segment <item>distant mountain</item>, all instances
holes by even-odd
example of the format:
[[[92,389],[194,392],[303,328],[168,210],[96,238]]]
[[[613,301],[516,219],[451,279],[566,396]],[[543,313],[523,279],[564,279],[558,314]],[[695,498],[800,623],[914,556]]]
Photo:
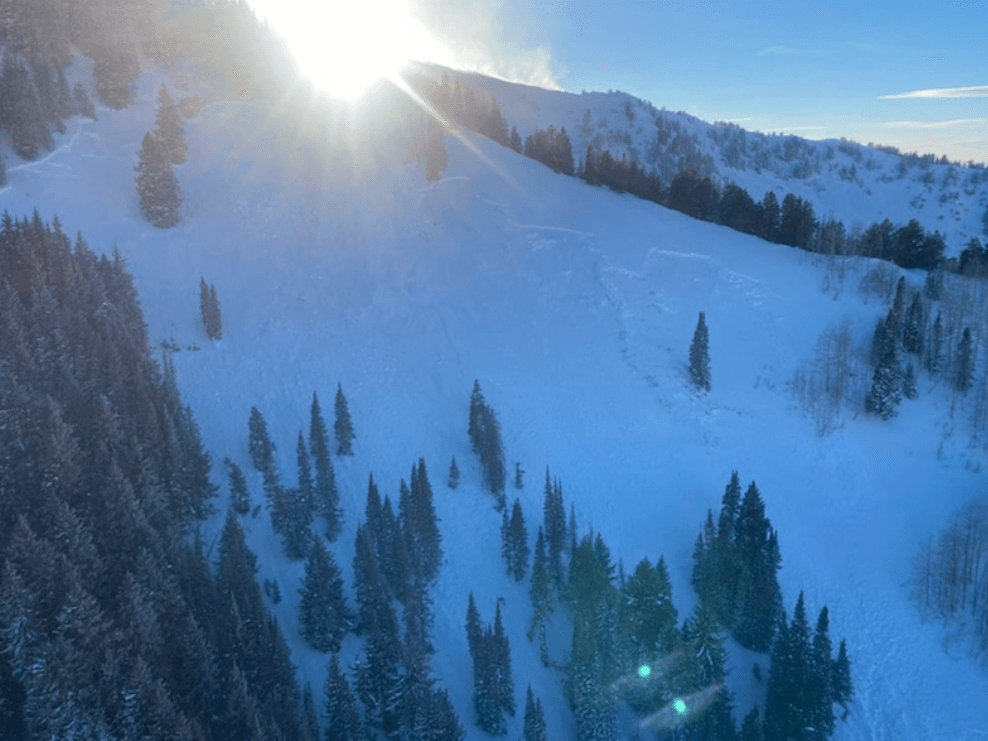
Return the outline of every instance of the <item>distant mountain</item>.
[[[671,112],[623,92],[584,92],[580,94],[552,91],[434,65],[418,64],[415,69],[438,80],[444,74],[497,99],[509,128],[515,126],[523,139],[537,128],[565,127],[572,141],[575,158],[582,159],[588,146],[639,162],[647,170],[653,170],[668,184],[681,171],[691,168],[723,185],[733,183],[745,188],[756,202],[770,189],[781,199],[788,191],[813,203],[818,217],[840,219],[850,232],[856,224],[864,227],[887,218],[897,225],[916,219],[929,231],[940,231],[947,243],[946,256],[956,256],[973,236],[983,240],[988,233],[988,171],[983,164],[956,164],[932,155],[904,154],[891,147],[867,146],[843,139],[814,141],[791,135],[765,134],[748,131],[733,123],[709,123],[683,112]]]

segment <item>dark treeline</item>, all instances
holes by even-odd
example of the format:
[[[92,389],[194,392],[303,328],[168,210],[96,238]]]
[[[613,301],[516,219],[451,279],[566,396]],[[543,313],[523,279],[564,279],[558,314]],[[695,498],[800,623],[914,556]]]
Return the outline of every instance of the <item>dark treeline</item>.
[[[257,566],[235,517],[229,516],[213,564],[197,535],[199,522],[212,513],[216,488],[209,480],[210,464],[190,409],[182,405],[167,355],[163,374],[152,358],[136,292],[121,256],[95,256],[80,234],[72,244],[56,219],[46,225],[36,212],[30,220],[4,216],[0,237],[0,533],[5,564],[0,581],[0,734],[7,739],[90,737],[94,738],[299,739],[306,719],[287,648],[277,622],[266,610],[255,576]]]

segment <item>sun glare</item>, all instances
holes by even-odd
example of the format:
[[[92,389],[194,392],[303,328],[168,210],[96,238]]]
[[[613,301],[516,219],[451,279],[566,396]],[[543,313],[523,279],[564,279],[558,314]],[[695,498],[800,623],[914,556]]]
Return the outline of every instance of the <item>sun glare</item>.
[[[402,65],[410,59],[445,62],[445,51],[409,12],[407,0],[333,0],[318,2],[307,0],[249,0],[258,15],[267,20],[287,41],[301,70],[320,88],[332,95],[353,101],[378,79],[392,77]]]

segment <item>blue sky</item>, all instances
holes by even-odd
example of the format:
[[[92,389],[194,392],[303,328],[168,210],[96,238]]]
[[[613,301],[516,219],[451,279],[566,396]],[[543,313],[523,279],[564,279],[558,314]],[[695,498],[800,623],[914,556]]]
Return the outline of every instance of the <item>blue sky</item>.
[[[410,9],[450,51],[453,64],[573,91],[619,89],[673,110],[682,110],[710,121],[729,120],[753,130],[791,132],[811,138],[847,138],[896,145],[904,151],[935,152],[960,160],[988,161],[988,4],[981,0],[937,2],[816,2],[809,0],[734,2],[694,0],[609,2],[506,0],[411,0]]]

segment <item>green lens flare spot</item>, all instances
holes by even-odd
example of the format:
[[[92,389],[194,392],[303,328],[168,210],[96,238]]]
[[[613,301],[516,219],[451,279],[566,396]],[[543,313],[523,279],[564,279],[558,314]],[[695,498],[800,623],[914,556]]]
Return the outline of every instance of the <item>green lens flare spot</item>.
[[[677,713],[681,715],[686,713],[687,709],[686,703],[681,699],[677,699],[673,702],[673,706]]]
[[[643,665],[638,668],[638,673],[639,677],[643,679],[647,679],[651,673],[651,667],[647,665]]]

